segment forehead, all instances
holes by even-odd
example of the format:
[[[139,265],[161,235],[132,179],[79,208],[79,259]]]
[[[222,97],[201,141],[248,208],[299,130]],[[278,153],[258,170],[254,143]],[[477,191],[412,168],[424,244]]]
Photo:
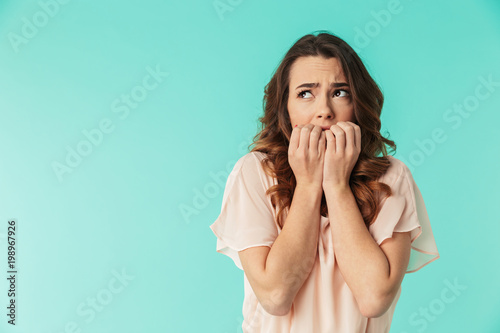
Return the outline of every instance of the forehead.
[[[318,56],[310,56],[306,57],[300,57],[292,64],[290,72],[290,83],[316,82],[315,80],[322,78],[326,78],[333,81],[337,81],[344,80],[345,78],[341,65],[338,59],[334,57],[328,59]]]

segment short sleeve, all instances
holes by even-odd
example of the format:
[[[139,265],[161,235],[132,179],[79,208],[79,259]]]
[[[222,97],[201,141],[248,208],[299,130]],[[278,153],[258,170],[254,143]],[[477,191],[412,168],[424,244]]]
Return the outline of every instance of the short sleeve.
[[[387,181],[379,180],[389,185],[393,193],[390,197],[384,198],[381,204],[382,206],[375,220],[369,227],[370,233],[379,246],[386,239],[392,237],[393,232],[404,232],[411,231],[411,251],[410,260],[407,268],[406,273],[410,273],[418,271],[419,269],[440,257],[437,248],[430,223],[428,215],[422,195],[408,167],[401,161],[389,155],[392,164],[387,172],[389,175],[386,177]]]
[[[210,227],[217,238],[216,252],[229,256],[239,269],[243,270],[237,251],[256,246],[267,246],[271,247],[278,235],[278,230],[272,205],[270,200],[265,193],[267,189],[271,184],[270,178],[264,171],[261,165],[261,160],[264,153],[250,152],[239,159],[228,177],[223,197],[221,211],[214,223]]]

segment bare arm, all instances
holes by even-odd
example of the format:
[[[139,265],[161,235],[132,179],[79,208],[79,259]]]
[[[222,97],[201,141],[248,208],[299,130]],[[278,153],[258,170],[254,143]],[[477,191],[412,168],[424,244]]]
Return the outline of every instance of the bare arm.
[[[268,255],[265,266],[265,274],[270,286],[269,300],[276,305],[276,313],[284,315],[289,312],[294,298],[310,273],[315,261],[319,234],[320,220],[320,207],[322,188],[314,185],[298,185],[295,190],[290,209],[282,230],[276,239]]]
[[[255,293],[264,309],[274,315],[284,315],[289,312],[296,295],[310,273],[316,258],[320,224],[320,207],[323,190],[322,188],[323,156],[325,148],[325,136],[322,132],[321,127],[308,124],[293,129],[289,147],[289,162],[297,182],[289,211],[283,228],[270,249],[266,247],[249,248],[239,252],[242,266]]]
[[[263,308],[272,315],[285,315],[290,311],[293,300],[306,279],[309,275],[316,257],[320,223],[320,215],[319,210],[322,190],[316,186],[298,185],[295,190],[290,209],[282,230],[276,239],[271,248],[267,246],[253,247],[240,251],[239,256],[244,270],[250,284]]]
[[[350,175],[361,151],[361,130],[359,126],[351,122],[340,122],[330,127],[331,131],[326,131],[327,139],[327,147],[325,155],[323,186],[328,208],[334,251],[341,274],[352,292],[361,313],[366,317],[375,318],[384,314],[391,305],[403,279],[409,261],[411,245],[410,232],[401,233],[397,232],[388,240],[378,245],[365,225],[361,212],[349,184]]]
[[[325,192],[329,213],[331,210],[330,222],[335,254],[341,273],[352,292],[364,317],[375,318],[383,315],[391,305],[403,280],[410,257],[411,243],[410,232],[399,233],[395,232],[392,237],[379,246],[370,234],[364,223],[363,219],[351,190],[347,187],[340,187],[330,186]]]

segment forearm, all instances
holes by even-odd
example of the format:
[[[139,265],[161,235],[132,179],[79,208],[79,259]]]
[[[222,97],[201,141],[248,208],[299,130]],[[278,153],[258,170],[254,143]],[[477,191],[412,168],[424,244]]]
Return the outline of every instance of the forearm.
[[[348,186],[326,186],[325,192],[333,241],[335,256],[342,275],[358,303],[358,306],[367,308],[374,304],[380,303],[380,299],[385,296],[384,288],[389,277],[390,269],[386,256],[372,237],[366,227],[352,191]]]
[[[284,314],[288,311],[295,297],[303,283],[310,273],[315,261],[319,234],[320,220],[320,207],[322,192],[321,186],[302,186],[298,185],[295,190],[290,208],[282,230],[272,246],[267,258],[265,269],[272,287],[271,302],[278,303]]]

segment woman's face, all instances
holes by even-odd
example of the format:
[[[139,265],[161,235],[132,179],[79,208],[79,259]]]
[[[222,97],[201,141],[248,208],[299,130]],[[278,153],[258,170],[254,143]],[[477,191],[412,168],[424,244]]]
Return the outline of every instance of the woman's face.
[[[319,56],[299,57],[293,64],[290,71],[290,80],[288,101],[287,105],[292,128],[296,125],[304,125],[311,124],[321,126],[326,129],[340,121],[348,121],[355,122],[354,113],[354,107],[350,93],[349,87],[341,67],[340,63],[337,58],[333,58],[325,59]]]

